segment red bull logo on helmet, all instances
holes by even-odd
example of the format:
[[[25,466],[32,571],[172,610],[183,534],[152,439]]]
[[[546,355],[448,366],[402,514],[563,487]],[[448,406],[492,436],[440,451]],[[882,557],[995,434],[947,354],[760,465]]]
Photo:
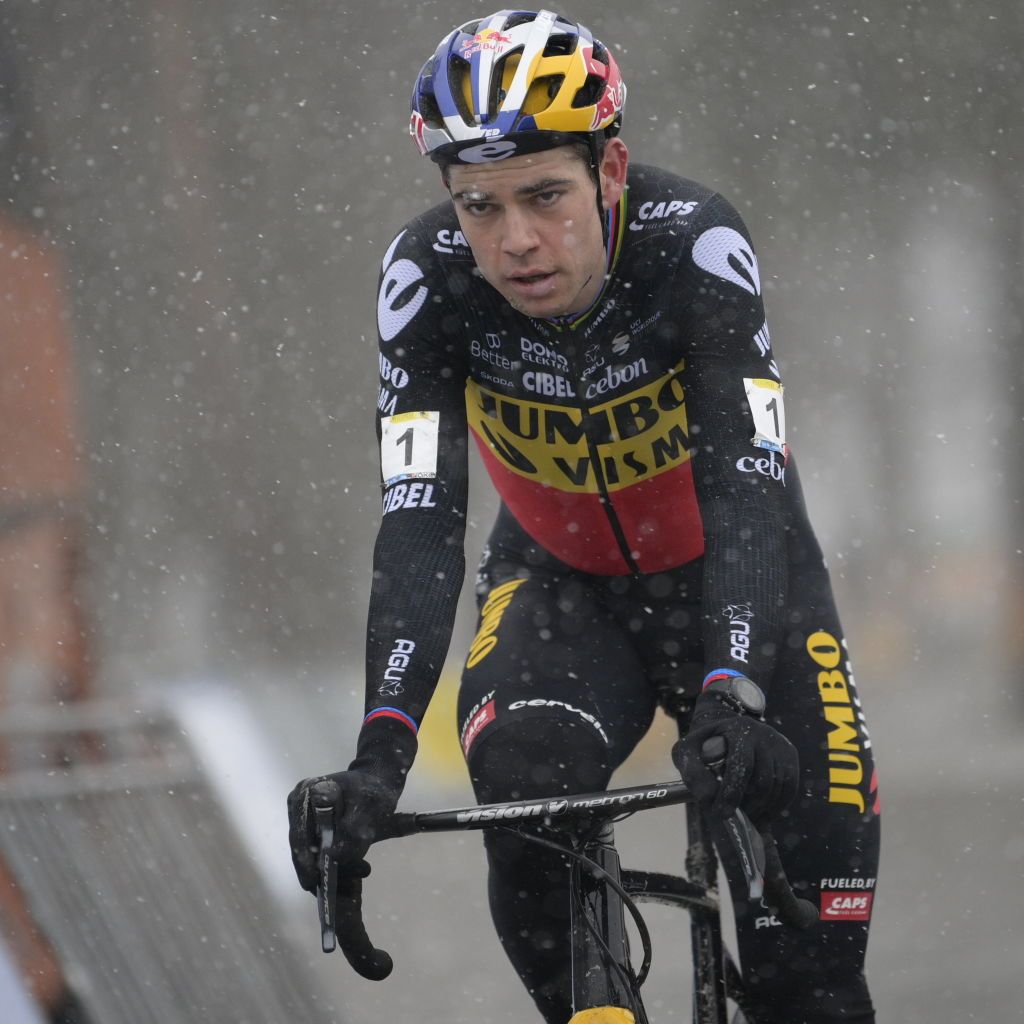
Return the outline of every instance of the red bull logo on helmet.
[[[590,130],[595,131],[599,128],[608,126],[616,114],[622,110],[626,100],[626,85],[616,66],[612,65],[608,70],[608,83],[594,111],[594,119],[590,124]]]
[[[606,88],[596,106],[590,129],[594,131],[602,127],[607,127],[623,108],[625,102],[626,90],[617,64],[609,53],[609,64],[607,68],[587,54],[588,71],[607,78]]]
[[[512,38],[494,29],[486,29],[475,34],[472,39],[462,43],[461,48],[463,56],[468,57],[485,50],[498,51],[504,46],[512,43]]]

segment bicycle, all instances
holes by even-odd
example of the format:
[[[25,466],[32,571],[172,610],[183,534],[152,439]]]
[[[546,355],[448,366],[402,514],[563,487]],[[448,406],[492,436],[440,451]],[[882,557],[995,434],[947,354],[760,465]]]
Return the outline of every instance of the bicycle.
[[[737,964],[723,941],[717,885],[718,858],[711,839],[710,822],[681,781],[597,792],[423,812],[396,812],[379,841],[421,833],[499,828],[513,831],[523,839],[556,850],[570,859],[570,938],[574,1015],[568,1024],[650,1024],[639,992],[650,970],[652,947],[650,934],[636,903],[655,902],[686,909],[690,912],[694,1024],[729,1024],[728,1003],[737,1007],[731,1024],[756,1024]],[[339,946],[353,969],[369,980],[384,980],[392,971],[391,957],[370,942],[362,917],[360,884],[354,885],[338,905],[338,869],[329,852],[333,839],[334,782],[326,781],[313,786],[313,802],[321,836],[320,875],[317,898],[323,952],[329,953]],[[815,905],[796,896],[786,877],[771,833],[757,831],[740,809],[722,823],[743,869],[748,894],[787,926],[805,930],[818,920]],[[686,876],[621,868],[614,844],[613,824],[637,812],[678,804],[686,804]],[[706,742],[701,754],[712,769],[724,763],[725,741],[716,736]],[[625,914],[630,914],[643,948],[639,971],[632,968]],[[540,827],[563,840],[536,834]]]

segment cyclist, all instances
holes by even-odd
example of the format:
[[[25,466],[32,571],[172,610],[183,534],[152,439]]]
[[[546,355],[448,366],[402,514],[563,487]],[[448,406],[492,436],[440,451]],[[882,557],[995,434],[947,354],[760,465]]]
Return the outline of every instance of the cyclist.
[[[448,199],[404,226],[383,255],[377,308],[381,380],[377,406],[383,498],[368,621],[366,715],[349,769],[330,776],[339,784],[337,857],[351,880],[362,876],[367,846],[396,804],[416,751],[416,733],[447,653],[464,566],[468,439],[471,435],[502,502],[478,573],[479,627],[466,660],[459,701],[461,740],[478,800],[494,801],[603,787],[649,728],[660,695],[693,699],[691,727],[672,752],[685,780],[716,815],[741,805],[757,823],[771,822],[790,880],[822,909],[820,926],[792,933],[733,886],[742,968],[761,1022],[874,1021],[863,965],[877,866],[879,823],[871,749],[820,549],[809,524],[785,427],[783,391],[764,312],[755,250],[737,212],[715,191],[660,168],[633,164],[619,134],[626,91],[615,58],[585,27],[548,12],[501,11],[453,30],[425,64],[414,86],[411,132],[420,150],[438,164]],[[561,859],[495,831],[487,835],[490,904],[500,941],[547,1022],[568,1021],[567,875]],[[293,856],[302,886],[314,892],[317,876],[309,788],[305,779],[288,798]],[[729,746],[720,784],[697,756],[703,740],[718,733]],[[742,877],[721,845],[729,879]]]

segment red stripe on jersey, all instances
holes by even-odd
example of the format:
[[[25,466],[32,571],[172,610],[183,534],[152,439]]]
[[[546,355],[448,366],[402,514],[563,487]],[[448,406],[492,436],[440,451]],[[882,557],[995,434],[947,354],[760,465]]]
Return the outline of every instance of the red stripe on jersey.
[[[632,571],[623,555],[599,493],[565,491],[529,479],[508,469],[474,432],[480,455],[499,495],[523,529],[548,552],[574,568],[596,575],[626,575]],[[636,566],[644,573],[663,571],[689,562],[703,554],[704,546],[702,522],[696,498],[691,467],[688,462],[648,479],[612,492],[612,508],[619,519]]]

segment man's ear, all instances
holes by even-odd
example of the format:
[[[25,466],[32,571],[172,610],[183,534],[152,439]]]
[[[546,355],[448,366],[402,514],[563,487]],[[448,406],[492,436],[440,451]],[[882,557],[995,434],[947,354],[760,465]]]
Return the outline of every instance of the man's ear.
[[[627,147],[621,139],[614,137],[606,143],[602,157],[600,168],[600,176],[602,192],[602,202],[606,208],[611,208],[617,203],[625,187],[628,170],[629,156]]]

